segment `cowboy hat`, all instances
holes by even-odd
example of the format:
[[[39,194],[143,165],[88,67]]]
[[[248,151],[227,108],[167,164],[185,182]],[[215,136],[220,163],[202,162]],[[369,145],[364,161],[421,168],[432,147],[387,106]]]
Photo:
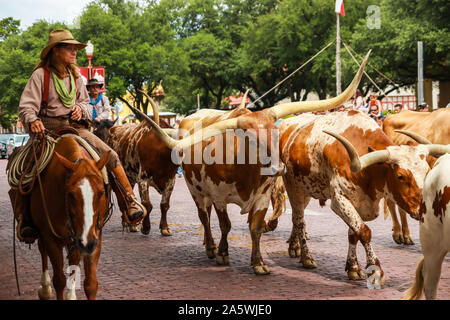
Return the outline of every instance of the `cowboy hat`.
[[[76,40],[75,40],[70,31],[66,30],[54,30],[50,32],[49,37],[48,44],[42,51],[40,56],[41,60],[45,59],[45,58],[52,48],[61,43],[70,44],[76,45],[78,50],[84,49],[87,45],[88,44],[81,43]]]
[[[95,78],[93,78],[89,80],[86,86],[86,87],[88,90],[90,86],[100,85],[98,86],[102,87],[103,85],[104,84],[100,82]]]

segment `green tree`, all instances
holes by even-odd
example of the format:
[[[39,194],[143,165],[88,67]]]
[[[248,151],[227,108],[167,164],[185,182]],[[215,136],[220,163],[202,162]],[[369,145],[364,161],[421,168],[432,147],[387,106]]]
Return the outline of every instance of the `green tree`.
[[[148,112],[149,103],[138,90],[143,90],[147,87],[150,94],[158,84],[163,83],[166,92],[170,92],[170,88],[178,85],[178,78],[173,75],[187,73],[187,69],[183,51],[178,47],[172,25],[172,19],[170,8],[165,2],[149,1],[147,6],[142,7],[136,2],[116,0],[103,0],[96,3],[92,3],[87,6],[80,18],[80,29],[76,33],[81,41],[91,40],[95,47],[93,62],[97,65],[102,65],[106,67],[106,76],[108,95],[112,100],[118,99],[129,105],[123,97],[127,91],[134,97],[134,106]],[[87,58],[81,55],[79,63],[87,63]]]
[[[49,24],[43,20],[35,23],[25,31],[21,33],[12,32],[0,45],[0,104],[2,107],[2,115],[0,121],[2,127],[9,128],[17,118],[19,101],[23,90],[27,82],[39,60],[39,56],[42,50],[47,44],[49,32],[55,29],[68,28],[63,24],[59,23],[53,24]]]

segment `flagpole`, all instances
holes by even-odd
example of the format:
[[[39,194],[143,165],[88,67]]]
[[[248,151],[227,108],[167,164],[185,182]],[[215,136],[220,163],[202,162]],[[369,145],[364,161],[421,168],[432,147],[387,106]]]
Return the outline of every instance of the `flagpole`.
[[[337,32],[336,41],[336,93],[338,96],[341,92],[341,66],[340,53],[341,49],[340,32],[340,28],[339,13],[336,13]]]

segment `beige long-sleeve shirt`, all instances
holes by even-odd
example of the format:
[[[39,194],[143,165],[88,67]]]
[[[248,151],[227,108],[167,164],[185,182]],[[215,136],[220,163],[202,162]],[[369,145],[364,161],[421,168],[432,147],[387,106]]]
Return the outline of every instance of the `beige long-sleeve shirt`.
[[[47,106],[42,106],[42,100],[44,92],[44,72],[43,68],[35,70],[28,81],[22,94],[19,105],[19,118],[27,131],[30,131],[30,124],[41,116],[50,117],[56,117],[68,115],[72,110],[63,105],[56,91],[52,76],[50,76],[49,83],[49,89]],[[81,77],[76,80],[76,88],[77,86],[75,102],[82,110],[82,118],[85,119],[92,120],[92,107],[89,102],[90,102],[89,95]],[[69,92],[71,91],[70,82],[70,77],[68,76],[63,80]]]

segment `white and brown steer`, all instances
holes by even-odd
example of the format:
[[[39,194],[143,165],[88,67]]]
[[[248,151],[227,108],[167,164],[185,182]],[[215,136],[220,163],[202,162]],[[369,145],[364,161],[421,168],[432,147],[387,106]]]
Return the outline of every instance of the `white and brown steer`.
[[[357,111],[337,112],[322,116],[309,115],[293,117],[283,121],[280,127],[280,143],[281,157],[286,166],[287,171],[283,178],[292,208],[293,227],[289,242],[289,253],[291,257],[301,256],[300,262],[307,268],[313,268],[317,266],[308,249],[305,237],[305,229],[304,210],[312,196],[322,202],[331,199],[331,208],[349,227],[348,235],[349,245],[346,270],[350,279],[362,279],[366,277],[358,264],[356,252],[357,241],[361,242],[366,252],[367,266],[377,266],[382,286],[384,282],[384,273],[371,245],[371,229],[363,222],[373,220],[379,215],[379,199],[387,198],[393,201],[407,212],[419,213],[422,186],[426,174],[430,169],[426,159],[431,146],[395,146],[372,119]]]
[[[153,207],[150,200],[148,187],[152,186],[162,196],[160,205],[161,215],[159,228],[162,235],[167,236],[171,236],[167,221],[167,215],[170,205],[170,198],[175,184],[176,174],[178,166],[171,161],[171,150],[166,145],[145,121],[138,124],[126,124],[119,126],[115,126],[110,129],[106,141],[118,154],[132,188],[137,182],[141,200],[147,211],[147,216],[143,219],[141,231],[144,234],[148,234],[151,228],[150,219],[150,213]],[[155,103],[149,98],[155,116],[155,120],[160,124],[158,110]],[[175,129],[163,129],[169,133]],[[123,204],[118,203],[122,210]]]
[[[405,130],[419,135],[427,139],[433,143],[444,144],[450,144],[450,109],[441,108],[432,112],[419,112],[406,110],[396,114],[388,115],[383,124],[382,129],[391,139],[396,145],[405,144],[416,145],[415,141],[407,136],[396,132],[399,130]],[[390,201],[385,201],[389,210],[385,214],[390,213],[393,223],[393,231],[392,235],[395,242],[401,244],[401,243],[409,245],[414,244],[411,238],[405,210],[399,208],[400,224],[397,217],[395,204]],[[436,159],[429,156],[428,160],[431,167]],[[413,218],[418,219],[415,215]]]
[[[264,220],[270,201],[271,189],[276,181],[276,176],[262,175],[260,170],[267,167],[259,160],[254,165],[248,162],[250,145],[249,140],[244,138],[244,145],[240,144],[241,138],[235,137],[231,143],[227,143],[227,129],[241,129],[246,132],[252,130],[256,135],[258,148],[265,145],[270,146],[271,137],[262,132],[271,133],[277,119],[294,113],[327,110],[342,104],[352,96],[358,85],[368,58],[368,53],[358,72],[349,87],[339,96],[328,100],[295,102],[276,106],[255,112],[242,108],[227,112],[210,110],[202,110],[184,119],[180,124],[180,129],[192,133],[188,137],[178,141],[170,138],[150,118],[148,121],[166,142],[169,147],[184,154],[195,154],[196,143],[201,143],[200,148],[202,152],[216,140],[224,142],[219,151],[224,156],[230,154],[234,155],[232,163],[226,164],[215,163],[209,164],[205,162],[203,156],[198,164],[183,162],[183,169],[186,182],[197,207],[199,217],[204,227],[206,253],[209,258],[215,258],[218,264],[229,264],[227,236],[231,228],[231,224],[227,212],[227,204],[232,203],[237,204],[241,209],[241,214],[248,214],[248,221],[252,242],[251,264],[256,274],[269,274],[269,269],[264,263],[260,250],[260,243],[261,233],[274,228],[267,224]],[[219,220],[222,236],[217,250],[210,227],[210,216],[213,205]],[[273,162],[270,166],[281,173],[284,166]],[[239,164],[238,155],[245,152],[246,157],[245,163]],[[194,128],[201,123],[204,131],[194,132]],[[268,154],[273,151],[269,146]]]
[[[445,151],[448,152],[439,158],[436,162],[433,168],[426,177],[423,192],[423,198],[422,209],[420,213],[420,239],[423,255],[418,264],[416,272],[415,281],[412,287],[405,292],[404,299],[420,299],[424,291],[426,299],[435,299],[440,278],[442,264],[446,255],[450,250],[450,178],[449,174],[450,170],[450,144]]]

